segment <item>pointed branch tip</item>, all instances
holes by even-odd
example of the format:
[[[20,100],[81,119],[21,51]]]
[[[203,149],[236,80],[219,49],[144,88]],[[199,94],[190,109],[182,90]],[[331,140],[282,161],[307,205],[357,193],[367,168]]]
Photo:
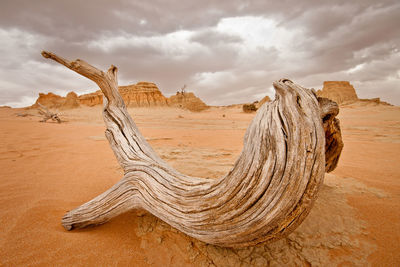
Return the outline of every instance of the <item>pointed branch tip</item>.
[[[44,58],[49,58],[52,56],[49,54],[52,54],[46,51],[42,51],[41,54]]]
[[[115,65],[111,65],[109,69],[110,72],[114,73],[118,71],[118,69]]]

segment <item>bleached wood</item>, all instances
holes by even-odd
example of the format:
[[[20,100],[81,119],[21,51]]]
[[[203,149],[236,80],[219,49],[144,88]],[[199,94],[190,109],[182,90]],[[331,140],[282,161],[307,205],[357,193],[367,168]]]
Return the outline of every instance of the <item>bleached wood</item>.
[[[125,174],[121,181],[99,196],[66,214],[62,220],[62,224],[67,230],[105,223],[110,219],[129,210],[139,208],[144,209],[186,234],[208,243],[229,247],[239,247],[257,244],[269,240],[275,240],[287,235],[301,223],[310,211],[323,180],[325,169],[325,140],[321,109],[313,92],[286,79],[282,79],[273,83],[276,90],[275,100],[262,106],[251,123],[244,138],[244,148],[231,171],[225,176],[218,179],[208,179],[189,176],[180,173],[172,168],[157,155],[141,134],[129,114],[117,89],[117,68],[112,65],[106,73],[81,60],[69,61],[51,53],[43,51],[42,55],[55,61],[96,82],[104,94],[104,103],[103,116],[107,129],[105,133],[112,149]]]
[[[61,123],[62,122],[57,113],[54,113],[49,110],[44,106],[40,103],[38,101],[38,111],[43,117],[43,119],[39,121],[41,122],[45,122],[50,119],[57,122],[57,123]]]

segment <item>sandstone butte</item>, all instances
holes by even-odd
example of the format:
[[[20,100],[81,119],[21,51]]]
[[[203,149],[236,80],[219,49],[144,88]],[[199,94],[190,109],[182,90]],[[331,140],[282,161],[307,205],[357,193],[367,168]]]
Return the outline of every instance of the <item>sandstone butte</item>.
[[[181,108],[193,111],[201,111],[207,109],[208,107],[202,100],[190,92],[186,93],[179,92],[169,98],[165,97],[154,83],[148,82],[140,82],[133,85],[119,86],[119,91],[125,103],[129,107],[160,107],[169,106]],[[73,92],[68,93],[67,97],[62,97],[51,92],[47,94],[39,93],[39,97],[31,107],[36,108],[39,103],[49,108],[60,109],[69,109],[84,106],[90,106],[102,105],[103,101],[103,94],[99,89],[98,91],[91,93],[78,96]]]
[[[378,104],[387,105],[391,105],[388,103],[380,100],[380,98],[364,99],[358,98],[355,88],[351,85],[349,81],[324,81],[322,90],[317,90],[317,96],[327,98],[334,101],[340,105],[356,104],[359,105],[380,105]],[[262,104],[268,101],[271,101],[269,97],[265,96],[261,101],[257,101],[251,104],[250,103],[242,105],[243,111],[247,113],[255,112]]]
[[[138,82],[137,84],[124,86],[119,86],[119,91],[128,107],[162,107],[167,106],[176,107],[193,111],[201,111],[209,108],[202,100],[190,92],[178,92],[174,95],[168,98],[163,95],[155,83],[147,82]],[[49,94],[40,93],[38,98],[32,108],[38,107],[38,102],[49,108],[56,109],[70,109],[82,106],[90,106],[102,105],[103,101],[103,95],[99,89],[95,92],[78,96],[73,92],[68,93],[66,97],[63,97],[50,92]],[[377,104],[391,105],[382,101],[378,98],[368,99],[359,99],[353,86],[347,81],[324,81],[322,90],[317,91],[317,96],[328,98],[336,102],[340,105],[352,104],[354,103],[379,105]],[[256,111],[263,103],[271,100],[267,95],[261,101],[253,103]]]
[[[347,81],[324,81],[322,90],[317,90],[317,96],[322,97],[328,98],[334,101],[340,105],[353,104],[353,103],[368,104],[378,104],[391,105],[387,103],[380,100],[380,98],[366,99],[359,99],[355,90],[353,86]]]

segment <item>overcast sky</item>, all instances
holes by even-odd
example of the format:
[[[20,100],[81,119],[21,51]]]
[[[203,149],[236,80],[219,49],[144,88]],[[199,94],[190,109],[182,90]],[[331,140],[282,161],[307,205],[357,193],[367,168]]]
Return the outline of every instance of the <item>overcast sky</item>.
[[[170,96],[186,84],[188,91],[192,91],[210,105],[222,105],[260,100],[265,95],[274,95],[271,85],[274,80],[285,77],[306,87],[320,89],[325,80],[348,80],[353,84],[360,98],[378,97],[393,104],[400,105],[400,0],[366,0],[294,1],[280,0],[268,1],[222,0],[160,1],[118,0],[82,1],[2,0],[0,11],[0,105],[25,106],[33,104],[39,92],[53,92],[64,96],[69,90],[81,94],[97,90],[96,85],[85,78],[54,62],[41,57],[40,51],[47,50],[69,59],[81,58],[104,70],[114,63],[119,69],[119,85],[125,85],[143,81],[155,82],[165,96]]]

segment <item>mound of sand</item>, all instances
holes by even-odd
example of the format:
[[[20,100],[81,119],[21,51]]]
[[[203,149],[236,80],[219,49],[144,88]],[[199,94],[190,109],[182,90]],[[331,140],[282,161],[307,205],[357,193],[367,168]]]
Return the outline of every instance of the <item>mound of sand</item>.
[[[194,95],[194,93],[190,92],[177,92],[176,95],[171,96],[168,100],[169,105],[172,106],[181,108],[186,109],[192,111],[202,111],[208,108],[208,106],[199,98]]]
[[[355,104],[359,106],[374,106],[381,105],[392,106],[391,104],[380,100],[380,98],[374,98],[370,99],[359,99]]]
[[[82,204],[106,190],[125,175],[116,160],[105,137],[100,106],[62,111],[69,122],[61,124],[41,123],[34,116],[16,117],[15,113],[23,110],[0,108],[0,133],[2,144],[0,148],[0,226],[0,266],[282,266],[400,266],[400,168],[399,162],[400,138],[400,108],[380,105],[352,106],[341,107],[339,116],[345,145],[337,169],[327,175],[314,207],[302,225],[287,237],[276,242],[238,249],[224,248],[203,243],[181,233],[150,214],[135,210],[122,215],[101,226],[71,232],[65,231],[61,225],[61,219],[65,212]],[[202,112],[193,112],[176,108],[159,108],[151,110],[140,108],[128,108],[129,113],[134,115],[137,125],[160,157],[181,172],[199,177],[217,178],[229,172],[243,147],[243,137],[248,126],[255,114],[244,114],[239,106],[229,107],[212,107]]]

